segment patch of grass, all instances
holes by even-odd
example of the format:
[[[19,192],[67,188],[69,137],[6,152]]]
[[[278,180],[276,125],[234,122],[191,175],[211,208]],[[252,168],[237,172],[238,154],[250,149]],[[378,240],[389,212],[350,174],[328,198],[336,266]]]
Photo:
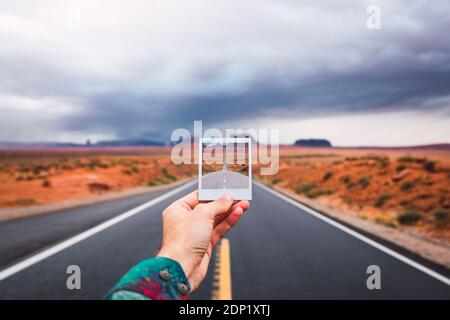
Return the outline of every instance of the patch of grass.
[[[409,190],[413,188],[414,184],[412,181],[407,181],[403,182],[400,186],[400,188],[402,191],[406,191]]]
[[[299,193],[306,193],[312,190],[316,187],[316,184],[312,182],[310,182],[301,185],[297,187],[296,192]]]
[[[329,195],[333,193],[334,192],[330,189],[311,189],[313,190],[309,190],[306,194],[306,196],[310,198],[314,198],[318,197],[322,195]]]
[[[426,160],[428,161],[425,161],[422,165],[425,170],[429,172],[434,172],[435,170],[436,165],[434,161]]]
[[[170,183],[170,181],[168,179],[164,178],[156,178],[148,182],[148,186],[153,186],[164,185]]]
[[[99,164],[99,160],[97,159],[93,159],[89,161],[88,164],[88,168],[92,170],[96,170],[95,169],[98,165]]]
[[[42,183],[42,187],[47,188],[49,188],[51,186],[51,182],[49,180],[45,179]]]
[[[303,154],[301,155],[288,155],[282,156],[282,158],[289,159],[295,159],[312,158],[321,158],[336,157],[339,155],[335,154]]]
[[[122,170],[122,173],[127,175],[131,175],[134,173],[130,170],[132,169],[126,169]]]
[[[18,181],[23,181],[27,179],[27,175],[23,173],[16,173],[15,176],[15,180]]]
[[[369,155],[359,158],[362,160],[373,160],[379,163],[382,168],[388,167],[390,163],[390,159],[386,156],[374,155]]]
[[[333,172],[329,171],[327,171],[324,175],[322,180],[324,181],[328,181],[333,175]]]
[[[352,182],[351,177],[350,175],[345,175],[341,177],[340,180],[342,182],[346,184],[348,184]]]
[[[436,227],[440,228],[446,226],[449,222],[450,220],[449,211],[443,208],[438,208],[440,209],[436,209],[433,213],[433,222]]]
[[[136,165],[132,165],[130,168],[131,172],[134,173],[139,173],[140,171],[139,167]]]
[[[171,174],[170,174],[169,170],[165,167],[161,169],[161,171],[166,179],[173,181],[176,181],[177,179],[177,177]]]
[[[403,156],[398,159],[398,162],[413,163],[423,163],[427,161],[427,159],[425,158],[420,158],[409,156]]]
[[[375,220],[375,222],[381,225],[392,228],[396,228],[397,227],[395,223],[393,221],[386,219],[382,217],[376,217]]]
[[[11,201],[3,202],[3,204],[15,206],[29,206],[35,204],[37,204],[36,200],[33,198],[18,198],[16,199]]]
[[[270,185],[275,185],[281,182],[281,179],[277,178],[273,178],[272,180],[271,178]]]
[[[413,225],[418,223],[422,218],[422,213],[415,209],[409,209],[399,214],[397,217],[398,222],[403,225]]]
[[[371,179],[369,176],[364,176],[359,179],[358,183],[362,188],[366,188],[370,183]]]
[[[113,165],[110,162],[106,161],[100,161],[98,164],[99,167],[102,168],[106,169],[111,167]]]
[[[164,176],[168,175],[169,173],[168,169],[165,167],[161,169],[161,173],[162,172]]]
[[[379,196],[378,196],[374,204],[375,207],[380,208],[391,198],[391,195],[387,194],[383,194]]]

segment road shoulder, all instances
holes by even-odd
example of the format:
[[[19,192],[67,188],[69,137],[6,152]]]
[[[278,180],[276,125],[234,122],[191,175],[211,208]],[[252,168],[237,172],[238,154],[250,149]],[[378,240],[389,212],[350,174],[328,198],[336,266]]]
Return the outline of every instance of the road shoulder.
[[[129,197],[172,188],[184,184],[192,179],[183,179],[169,184],[158,186],[139,187],[135,188],[103,193],[103,194],[73,200],[63,201],[55,203],[47,204],[16,208],[12,208],[0,209],[0,223],[3,222],[26,217],[40,215],[83,206],[97,204],[113,200],[121,199]]]
[[[406,232],[391,228],[366,220],[361,219],[354,215],[337,210],[322,202],[303,197],[285,188],[274,186],[273,189],[283,194],[296,201],[309,207],[326,216],[381,239],[391,243],[408,251],[449,270],[450,268],[450,248],[445,244],[425,238],[417,234]],[[261,183],[264,186],[270,188],[269,186]]]

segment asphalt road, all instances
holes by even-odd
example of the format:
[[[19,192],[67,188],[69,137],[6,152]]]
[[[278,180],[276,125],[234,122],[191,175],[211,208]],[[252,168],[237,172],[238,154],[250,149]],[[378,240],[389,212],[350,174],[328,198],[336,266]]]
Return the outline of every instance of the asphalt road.
[[[396,258],[328,223],[254,184],[252,206],[236,228],[229,233],[232,289],[233,299],[435,299],[450,299],[450,286]],[[142,259],[152,255],[159,248],[161,235],[161,212],[171,201],[195,188],[191,186],[129,217],[59,251],[0,281],[0,299],[101,299],[122,275],[131,267]],[[159,196],[164,192],[134,197],[42,216],[28,218],[0,224],[0,261],[2,270],[26,258],[31,261],[37,252],[44,252],[55,244],[76,234]],[[78,265],[81,269],[81,290],[68,290],[66,286],[66,268],[70,265]],[[366,286],[367,277],[366,270],[369,265],[378,265],[381,269],[381,290],[368,290]],[[200,289],[192,295],[192,299],[211,299],[213,274],[210,272]],[[437,269],[440,273],[448,277],[448,270]],[[421,259],[412,257],[421,264]]]
[[[202,188],[207,189],[220,189],[224,188],[233,189],[244,189],[248,188],[249,184],[249,177],[239,173],[225,170],[214,172],[207,174],[202,177]]]

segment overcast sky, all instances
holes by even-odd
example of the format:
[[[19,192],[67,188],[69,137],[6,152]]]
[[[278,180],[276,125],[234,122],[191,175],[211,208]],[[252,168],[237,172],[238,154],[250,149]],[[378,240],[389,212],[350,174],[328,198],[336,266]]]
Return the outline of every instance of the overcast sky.
[[[403,145],[450,142],[450,2],[446,0],[424,1],[382,1],[218,0],[210,1],[174,0],[128,1],[0,0],[0,140],[21,141],[77,141],[141,137],[168,141],[172,129],[192,126],[194,120],[203,120],[205,127],[233,127],[280,128],[281,142],[290,143],[299,138],[327,138],[337,145]],[[381,30],[367,29],[367,6],[375,3],[381,10]]]

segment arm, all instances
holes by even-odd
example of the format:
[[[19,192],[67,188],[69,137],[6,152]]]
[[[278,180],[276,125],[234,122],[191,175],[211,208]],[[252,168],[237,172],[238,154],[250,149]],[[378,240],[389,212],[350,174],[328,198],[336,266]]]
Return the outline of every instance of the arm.
[[[116,285],[108,294],[107,299],[114,300],[184,300],[188,299],[190,292],[190,285],[179,263],[172,259],[161,257],[155,257],[144,260],[132,268]]]
[[[144,260],[130,270],[116,285],[108,294],[107,299],[115,300],[134,299],[151,299],[156,300],[171,299],[188,299],[191,292],[197,288],[206,275],[213,247],[217,244],[220,239],[233,227],[249,207],[248,201],[232,201],[231,196],[225,195],[219,199],[208,203],[200,203],[198,199],[198,192],[196,191],[171,204],[163,213],[163,236],[161,249],[157,257]]]

